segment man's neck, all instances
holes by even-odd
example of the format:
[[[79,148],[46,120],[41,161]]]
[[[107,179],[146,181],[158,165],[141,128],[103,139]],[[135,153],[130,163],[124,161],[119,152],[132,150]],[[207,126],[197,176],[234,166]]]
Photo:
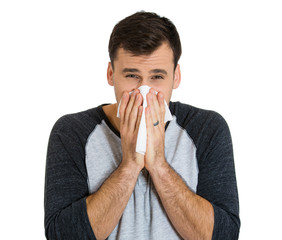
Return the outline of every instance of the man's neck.
[[[117,111],[117,102],[116,104],[112,104],[108,105],[102,107],[104,112],[109,120],[110,122],[117,131],[120,132],[120,118],[116,117]]]

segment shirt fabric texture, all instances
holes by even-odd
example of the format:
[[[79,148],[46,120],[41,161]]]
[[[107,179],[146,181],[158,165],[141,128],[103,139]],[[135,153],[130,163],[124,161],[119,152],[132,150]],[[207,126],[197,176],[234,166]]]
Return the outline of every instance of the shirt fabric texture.
[[[103,104],[98,107],[74,114],[69,114],[62,117],[55,123],[50,135],[47,153],[44,207],[45,205],[45,234],[48,239],[96,239],[88,218],[86,207],[86,197],[96,191],[118,166],[122,159],[121,141],[119,132],[113,127],[101,107],[108,104]],[[214,227],[212,239],[238,239],[240,226],[239,211],[239,204],[231,138],[229,129],[225,120],[217,112],[200,109],[180,102],[169,102],[169,106],[173,119],[165,125],[165,157],[170,166],[179,174],[190,190],[204,198],[212,204],[214,211]],[[119,222],[107,239],[153,239],[182,239],[171,223],[161,203],[148,171],[142,170],[139,175],[133,192]]]

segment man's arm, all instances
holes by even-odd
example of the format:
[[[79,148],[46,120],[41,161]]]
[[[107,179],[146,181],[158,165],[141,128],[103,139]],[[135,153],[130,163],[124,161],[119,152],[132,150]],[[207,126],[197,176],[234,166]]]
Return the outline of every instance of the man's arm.
[[[87,197],[88,193],[87,181],[80,172],[82,168],[78,168],[79,164],[84,161],[74,161],[79,159],[79,153],[78,143],[73,144],[71,149],[64,148],[72,142],[70,137],[65,135],[61,129],[59,134],[56,130],[62,121],[66,130],[66,123],[68,119],[64,116],[56,125],[51,135],[49,143],[46,168],[45,205],[45,226],[47,239],[105,239],[113,230],[120,218],[134,189],[141,168],[131,161],[123,161],[96,192]]]
[[[87,209],[88,216],[93,230],[96,237],[96,239],[106,239],[114,229],[120,219],[123,212],[134,189],[138,176],[140,172],[140,168],[139,168],[134,165],[124,167],[122,163],[103,184],[97,192],[91,195],[86,199]]]
[[[48,147],[46,165],[44,202],[45,216],[45,232],[46,238],[51,240],[58,239],[95,239],[91,226],[88,219],[86,208],[86,198],[89,194],[87,182],[87,174],[84,162],[83,146],[80,142],[81,140],[76,133],[76,131],[82,131],[72,115],[68,115],[59,119],[54,126],[51,132]]]
[[[119,167],[103,184],[98,191],[87,198],[87,211],[91,225],[97,239],[104,239],[111,233],[118,222],[124,210],[133,191],[139,174],[144,165],[144,156],[135,152],[137,136],[142,114],[142,105],[141,107],[142,99],[139,90],[135,90],[131,96],[126,92],[124,92],[120,108],[120,128],[123,157],[122,161]]]
[[[139,173],[144,166],[144,156],[135,152],[137,135],[142,113],[142,107],[139,108],[142,102],[141,97],[135,101],[136,94],[132,94],[132,97],[127,93],[123,99],[120,110],[121,120],[121,137],[123,156],[121,164],[101,186],[98,191],[88,197],[87,175],[84,163],[85,154],[84,147],[77,133],[83,128],[83,124],[75,122],[71,116],[66,116],[57,121],[51,132],[48,147],[46,167],[45,194],[45,234],[48,239],[96,239],[104,239],[110,234],[118,222],[125,208],[136,183]]]
[[[213,207],[209,202],[191,191],[189,189],[178,174],[172,169],[166,161],[164,155],[164,115],[165,111],[163,97],[162,93],[159,93],[157,97],[150,92],[147,96],[147,100],[149,105],[146,109],[146,119],[148,135],[148,147],[145,158],[145,166],[150,174],[156,189],[168,216],[178,233],[185,239],[211,239],[213,230],[214,218]],[[152,124],[160,118],[160,124],[156,127]]]
[[[150,174],[154,183],[156,189],[168,216],[178,233],[185,239],[211,239],[212,235],[214,220],[214,214],[212,205],[208,201],[192,192],[186,185],[178,174],[166,163],[159,167],[150,170]]]
[[[148,106],[146,109],[147,142],[147,149],[145,157],[145,166],[149,172],[166,211],[172,223],[176,229],[184,238],[190,239],[238,239],[240,226],[239,211],[239,204],[235,172],[232,143],[229,129],[226,122],[219,114],[209,111],[202,112],[202,114],[194,115],[194,119],[186,122],[183,127],[187,130],[188,135],[191,136],[197,149],[196,155],[199,169],[197,190],[195,194],[191,192],[181,178],[166,162],[164,151],[164,123],[163,125],[165,111],[163,98],[160,92],[157,97],[154,95],[150,98],[151,92],[147,96]],[[159,119],[161,120],[159,125],[155,126],[153,125]],[[194,124],[195,128],[188,127]]]
[[[88,193],[87,184],[87,180],[82,176],[80,171],[77,167],[80,161],[73,161],[71,155],[64,147],[69,139],[61,133],[60,134],[53,132],[50,139],[46,168],[45,207],[45,221],[46,237],[49,239],[106,239],[117,224],[123,212],[134,189],[141,167],[133,163],[132,160],[122,162],[119,166],[100,187],[98,191],[87,197]],[[72,156],[78,156],[76,148],[77,144],[72,148],[73,152]]]

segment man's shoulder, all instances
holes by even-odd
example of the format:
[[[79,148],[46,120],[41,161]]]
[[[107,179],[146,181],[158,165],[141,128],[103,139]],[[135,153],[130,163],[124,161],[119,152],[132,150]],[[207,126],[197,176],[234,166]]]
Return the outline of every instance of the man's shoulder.
[[[170,102],[169,106],[172,114],[176,116],[178,121],[182,123],[186,122],[194,122],[200,124],[207,121],[207,120],[216,121],[220,121],[224,120],[222,116],[217,112],[216,111],[199,108],[188,104],[177,101],[178,102]]]
[[[176,116],[176,121],[179,126],[187,131],[188,134],[196,141],[201,136],[211,136],[220,131],[229,134],[229,128],[225,120],[222,115],[217,112],[212,110],[208,110],[192,106],[191,105],[179,102],[170,102],[170,108],[172,115]]]
[[[100,123],[103,118],[101,111],[103,104],[99,105],[99,106],[85,110],[73,113],[66,114],[61,116],[55,123],[53,127],[52,132],[61,132],[80,131],[90,129],[94,129],[92,128],[96,125]]]

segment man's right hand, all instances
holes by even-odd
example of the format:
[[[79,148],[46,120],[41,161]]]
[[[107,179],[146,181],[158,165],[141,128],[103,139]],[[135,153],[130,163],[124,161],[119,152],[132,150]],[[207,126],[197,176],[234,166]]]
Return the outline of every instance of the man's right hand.
[[[135,89],[130,96],[126,90],[122,96],[121,103],[119,111],[120,115],[120,128],[121,142],[123,157],[121,165],[128,167],[137,167],[140,171],[144,166],[144,155],[136,152],[136,147],[138,131],[141,120],[143,106],[142,105],[143,98],[138,89]]]
[[[144,166],[144,155],[135,152],[139,126],[141,121],[142,110],[142,106],[141,106],[143,98],[138,89],[136,89],[135,94],[133,93],[129,96],[129,92],[124,92],[122,98],[119,112],[120,114],[120,130],[122,150],[123,155],[121,164],[106,180],[96,192],[88,196],[86,200],[88,218],[89,218],[91,226],[95,235],[96,239],[106,239],[114,229],[118,223],[133,192],[140,172]],[[136,96],[140,96],[137,100]]]

